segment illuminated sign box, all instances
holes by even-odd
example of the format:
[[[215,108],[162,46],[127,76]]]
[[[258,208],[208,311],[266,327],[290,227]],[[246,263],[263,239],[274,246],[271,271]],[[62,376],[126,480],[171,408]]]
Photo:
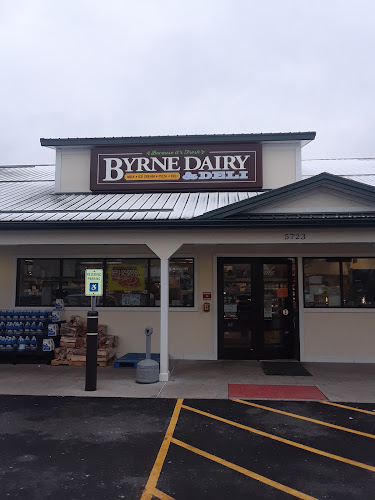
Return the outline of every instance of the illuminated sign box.
[[[216,145],[193,145],[181,147],[171,146],[153,146],[147,147],[127,146],[112,148],[99,148],[91,150],[91,169],[90,190],[97,192],[151,192],[230,191],[256,190],[262,188],[262,144],[228,144]]]

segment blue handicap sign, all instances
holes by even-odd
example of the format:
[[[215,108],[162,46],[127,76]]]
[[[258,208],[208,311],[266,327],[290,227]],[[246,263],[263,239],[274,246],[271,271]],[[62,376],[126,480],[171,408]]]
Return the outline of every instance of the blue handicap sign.
[[[90,292],[97,292],[98,290],[98,283],[93,282],[92,284],[91,282],[89,288]]]

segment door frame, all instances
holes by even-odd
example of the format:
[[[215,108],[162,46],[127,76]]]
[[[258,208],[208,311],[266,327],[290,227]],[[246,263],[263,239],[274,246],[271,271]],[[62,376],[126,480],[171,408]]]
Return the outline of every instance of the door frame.
[[[262,265],[267,263],[284,264],[294,260],[294,265],[295,275],[294,279],[295,291],[295,308],[293,309],[293,298],[291,306],[293,310],[293,335],[292,347],[293,351],[291,359],[301,360],[300,323],[300,299],[299,295],[300,291],[300,256],[278,255],[269,255],[265,257],[258,255],[251,255],[239,254],[233,256],[226,254],[215,254],[213,258],[215,272],[214,275],[214,326],[213,330],[214,336],[214,359],[226,359],[219,357],[219,348],[221,340],[219,334],[220,323],[219,296],[219,267],[220,261],[232,259],[234,262],[243,263],[254,261],[258,266],[258,273]],[[262,359],[260,355],[253,359]],[[288,287],[292,288],[292,280]],[[263,346],[263,338],[262,343]]]

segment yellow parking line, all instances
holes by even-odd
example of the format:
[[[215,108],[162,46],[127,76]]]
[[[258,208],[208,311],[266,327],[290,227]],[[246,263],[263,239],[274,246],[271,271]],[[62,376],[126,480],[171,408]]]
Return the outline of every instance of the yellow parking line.
[[[174,438],[171,438],[171,442],[194,453],[217,463],[240,473],[258,481],[273,487],[301,499],[306,500],[317,500],[313,497],[308,495],[291,488],[280,483],[276,482],[254,472],[230,462],[185,443]]]
[[[347,409],[363,413],[369,414],[375,416],[375,411],[370,411],[356,408],[335,403],[326,401],[320,401],[321,403],[330,405],[335,406],[341,408]]]
[[[311,447],[289,440],[280,437],[272,434],[267,433],[251,427],[229,420],[223,418],[197,409],[184,405],[182,405],[182,409],[183,408],[188,410],[219,421],[233,426],[271,439],[286,444],[329,458],[351,465],[373,472],[375,472],[375,467],[359,462],[336,455]]]
[[[178,399],[175,406],[170,422],[158,454],[141,498],[141,500],[151,500],[155,490],[156,490],[156,486],[169,448],[170,442],[178,420],[182,405],[183,399]]]
[[[306,417],[296,414],[287,412],[273,408],[246,401],[241,400],[237,399],[233,399],[232,401],[240,403],[269,411],[281,414],[295,418],[315,423],[324,426],[336,429],[350,433],[370,438],[375,439],[375,435],[358,431],[344,427],[332,424],[322,421]]]
[[[157,489],[158,488],[154,488],[152,491],[153,496],[157,497],[160,500],[174,500],[174,498]]]

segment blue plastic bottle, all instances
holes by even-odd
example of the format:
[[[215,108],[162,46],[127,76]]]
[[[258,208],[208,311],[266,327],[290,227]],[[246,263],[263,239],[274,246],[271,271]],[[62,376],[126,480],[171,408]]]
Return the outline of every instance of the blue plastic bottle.
[[[35,336],[33,336],[30,342],[30,350],[35,351],[37,350],[37,341]]]
[[[18,351],[20,352],[24,352],[25,350],[25,340],[21,335],[18,340]]]
[[[0,346],[2,347],[0,347],[2,351],[6,351],[7,349],[7,341],[5,336],[3,336],[1,337]]]
[[[6,350],[8,351],[12,351],[13,349],[13,340],[11,336],[8,336],[6,339]]]
[[[25,350],[28,351],[30,350],[30,340],[29,336],[26,336],[25,339]]]

